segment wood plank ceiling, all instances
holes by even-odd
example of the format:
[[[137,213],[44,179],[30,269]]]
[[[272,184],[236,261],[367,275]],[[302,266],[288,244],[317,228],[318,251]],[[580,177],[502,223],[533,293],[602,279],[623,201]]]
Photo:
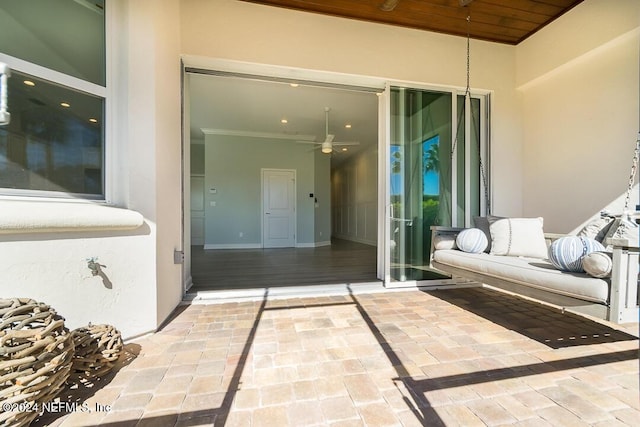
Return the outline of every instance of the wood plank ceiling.
[[[519,43],[584,0],[242,0],[249,2],[354,19],[412,28],[466,37],[468,30],[471,38],[514,45]],[[467,16],[470,16],[470,22],[467,26]]]

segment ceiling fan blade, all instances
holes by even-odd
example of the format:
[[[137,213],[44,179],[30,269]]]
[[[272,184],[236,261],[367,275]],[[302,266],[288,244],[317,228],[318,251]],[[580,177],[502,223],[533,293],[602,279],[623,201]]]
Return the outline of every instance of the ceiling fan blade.
[[[379,7],[380,10],[387,12],[393,11],[396,7],[399,2],[399,0],[384,0],[384,1]]]
[[[333,142],[333,145],[342,146],[351,146],[358,145],[361,143],[354,141],[348,142],[344,141],[346,142]]]
[[[318,145],[322,144],[321,142],[307,141],[299,140],[294,141],[297,143],[304,144],[314,144]]]

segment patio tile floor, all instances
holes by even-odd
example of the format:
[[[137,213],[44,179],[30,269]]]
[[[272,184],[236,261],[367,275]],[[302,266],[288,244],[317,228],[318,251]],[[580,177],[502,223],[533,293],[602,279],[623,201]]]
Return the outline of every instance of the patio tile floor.
[[[409,291],[186,306],[179,307],[163,330],[127,344],[128,354],[119,368],[92,388],[64,390],[61,401],[89,403],[90,412],[77,411],[66,414],[46,414],[32,425],[83,426],[97,425],[122,426],[470,426],[631,426],[640,423],[638,340],[638,324],[615,326],[560,312],[537,303],[487,289],[467,288],[429,292]]]

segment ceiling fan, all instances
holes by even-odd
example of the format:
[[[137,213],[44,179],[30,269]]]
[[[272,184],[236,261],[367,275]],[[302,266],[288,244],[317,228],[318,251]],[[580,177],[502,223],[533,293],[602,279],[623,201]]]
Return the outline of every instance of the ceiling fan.
[[[329,154],[335,151],[335,146],[348,146],[359,145],[359,142],[340,142],[334,141],[335,135],[329,133],[329,115],[330,107],[325,107],[325,139],[323,142],[301,141],[296,142],[301,143],[314,144],[318,146],[313,149],[321,149],[322,153]]]

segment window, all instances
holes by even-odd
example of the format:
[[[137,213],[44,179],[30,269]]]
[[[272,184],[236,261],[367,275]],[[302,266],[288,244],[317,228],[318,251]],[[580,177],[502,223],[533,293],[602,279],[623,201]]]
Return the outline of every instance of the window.
[[[104,178],[106,77],[104,0],[5,0],[0,5],[0,62],[6,63],[11,69],[11,76],[8,80],[8,108],[11,118],[10,124],[0,126],[0,193],[16,195],[105,199]]]

